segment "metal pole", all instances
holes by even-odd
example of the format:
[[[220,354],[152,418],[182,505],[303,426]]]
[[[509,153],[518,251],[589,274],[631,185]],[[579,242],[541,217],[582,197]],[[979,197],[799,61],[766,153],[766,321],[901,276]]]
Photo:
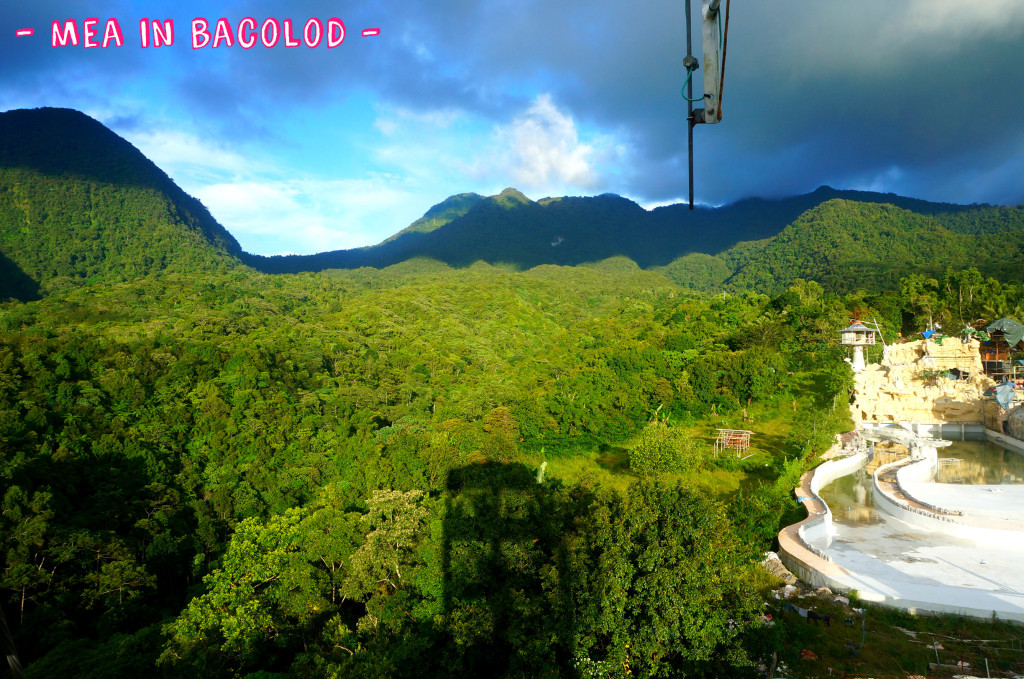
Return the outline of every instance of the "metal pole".
[[[689,195],[689,209],[694,210],[693,152],[693,132],[694,124],[692,94],[693,85],[691,76],[687,83],[687,99],[688,115],[687,119],[688,133],[688,161]],[[687,57],[692,58],[691,27],[691,5],[690,0],[686,0],[685,4],[686,22]]]

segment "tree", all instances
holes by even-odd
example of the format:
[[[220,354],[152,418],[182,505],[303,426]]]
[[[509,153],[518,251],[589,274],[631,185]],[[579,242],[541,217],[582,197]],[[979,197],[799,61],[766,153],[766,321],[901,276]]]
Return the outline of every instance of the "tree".
[[[899,289],[904,305],[911,317],[912,328],[921,328],[927,319],[927,328],[932,328],[939,303],[938,291],[939,285],[937,280],[919,273],[915,273],[901,279]]]
[[[296,644],[299,632],[311,630],[315,621],[327,619],[337,608],[338,573],[355,550],[357,536],[354,530],[359,514],[340,512],[329,502],[323,502],[313,508],[289,510],[266,521],[250,518],[238,523],[219,566],[203,579],[206,592],[192,600],[181,614],[164,630],[169,639],[159,661],[164,664],[185,664],[202,673],[218,673],[231,668],[258,667],[271,662],[276,655]]]
[[[578,521],[569,558],[572,568],[561,577],[569,584],[575,613],[572,655],[584,664],[599,664],[604,674],[621,674],[624,667],[639,677],[680,675],[700,662],[716,662],[737,667],[748,662],[740,643],[740,634],[753,625],[760,606],[756,592],[747,584],[750,562],[721,505],[680,486],[643,481],[632,486],[624,497],[615,493],[600,496]]]
[[[415,549],[422,537],[420,533],[429,512],[422,504],[423,491],[375,491],[367,503],[369,510],[361,519],[361,524],[368,532],[363,543],[352,558],[350,575],[347,582],[348,591],[358,597],[389,590],[397,590],[403,587],[408,575],[407,566],[412,565]]]
[[[945,300],[950,310],[951,320],[959,323],[961,327],[974,324],[978,320],[982,320],[983,306],[985,287],[985,280],[981,273],[974,267],[954,272],[953,268],[947,268],[943,281],[943,285]]]
[[[648,424],[642,431],[637,442],[629,452],[630,469],[639,476],[647,477],[665,473],[689,471],[699,467],[703,461],[703,457],[698,451],[696,444],[685,436],[682,431],[673,428],[661,421],[655,421]]]
[[[48,523],[53,514],[51,509],[52,493],[43,491],[34,491],[31,495],[18,486],[11,486],[4,495],[0,515],[0,537],[6,549],[6,561],[0,584],[3,588],[17,592],[19,601],[19,612],[24,615],[26,600],[34,596],[35,590],[45,588],[52,579],[52,571],[46,567],[46,557],[44,549],[47,537]]]
[[[489,435],[484,439],[483,452],[486,459],[501,462],[511,461],[518,448],[519,428],[509,408],[505,406],[499,406],[488,413],[484,420],[484,431]]]

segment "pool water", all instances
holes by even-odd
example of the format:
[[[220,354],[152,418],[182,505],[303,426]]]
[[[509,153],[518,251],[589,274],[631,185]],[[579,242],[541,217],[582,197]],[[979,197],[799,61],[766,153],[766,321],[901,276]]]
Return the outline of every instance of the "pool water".
[[[936,476],[936,482],[982,485],[1015,484],[1024,483],[1024,455],[1004,448],[990,441],[954,441],[950,446],[938,449],[939,465]],[[953,463],[942,463],[944,459],[961,461]]]
[[[873,489],[871,475],[864,467],[850,474],[839,478],[821,489],[820,494],[832,512],[834,523],[845,525],[868,525],[882,523],[883,519],[878,516],[873,501]]]
[[[954,441],[950,446],[938,449],[939,465],[935,481],[946,483],[997,485],[1002,484],[1024,484],[1024,455],[1004,448],[990,441]],[[834,523],[842,525],[868,525],[882,523],[883,519],[877,515],[873,501],[873,489],[871,475],[865,467],[838,479],[822,489],[820,495],[832,511]],[[956,462],[942,463],[944,459]]]

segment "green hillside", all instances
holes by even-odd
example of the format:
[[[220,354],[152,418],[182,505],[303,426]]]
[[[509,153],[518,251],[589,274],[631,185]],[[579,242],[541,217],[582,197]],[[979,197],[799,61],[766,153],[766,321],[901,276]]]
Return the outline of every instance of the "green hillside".
[[[814,675],[867,676],[928,671],[929,653],[892,642],[892,626],[988,639],[1008,648],[1012,635],[998,624],[892,619],[868,607],[866,640],[856,627],[813,628],[777,604],[759,562],[781,528],[804,516],[791,489],[851,423],[847,406],[851,379],[837,335],[854,309],[881,322],[888,341],[933,319],[948,327],[979,318],[1024,317],[1024,285],[985,277],[995,270],[1019,282],[1021,209],[910,204],[930,213],[837,197],[831,189],[780,201],[750,200],[684,217],[673,207],[649,211],[619,196],[531,200],[512,188],[488,199],[466,193],[431,209],[417,227],[376,248],[293,259],[246,256],[208,213],[128,144],[79,113],[46,110],[3,115],[0,173],[0,266],[8,299],[0,302],[0,607],[28,679],[66,676],[285,679],[412,677],[754,677],[777,661]],[[720,427],[754,431],[746,457],[715,450]],[[270,269],[352,267],[296,274],[266,274],[238,264],[239,257]],[[831,616],[854,616],[850,607],[829,601]],[[803,647],[822,651],[815,663],[799,659]]]
[[[124,280],[167,269],[180,271],[215,270],[236,265],[240,246],[197,200],[187,195],[138,150],[91,118],[75,111],[59,109],[15,110],[0,114],[0,287],[0,297],[28,298],[64,287],[99,280]]]
[[[914,272],[939,273],[948,266],[960,268],[973,264],[969,255],[971,238],[948,231],[935,219],[888,205],[867,204],[835,199],[810,210],[759,249],[751,249],[736,259],[736,272],[726,282],[735,289],[751,289],[776,294],[798,278],[817,281],[830,291],[847,292],[860,288],[879,290],[894,287],[902,277]]]
[[[915,273],[938,277],[950,267],[955,269],[971,267],[1005,282],[1024,281],[1024,207],[977,207],[927,216],[891,205],[832,199],[806,212],[774,237],[740,243],[715,255],[687,255],[656,269],[681,286],[697,290],[725,289],[776,294],[798,279],[814,280],[829,290],[846,293],[858,289],[877,291],[894,287],[902,277]]]
[[[419,219],[397,233],[391,236],[381,243],[386,243],[399,238],[408,233],[428,233],[435,230],[464,215],[486,198],[475,193],[463,193],[449,197],[440,203],[432,207]]]

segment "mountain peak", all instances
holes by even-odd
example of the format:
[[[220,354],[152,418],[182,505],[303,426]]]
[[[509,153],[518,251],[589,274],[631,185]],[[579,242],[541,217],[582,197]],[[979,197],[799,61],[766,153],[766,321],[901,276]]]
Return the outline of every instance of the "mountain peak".
[[[529,198],[515,188],[508,187],[496,196],[492,196],[492,200],[504,207],[513,207],[522,204],[528,204],[532,202]]]
[[[381,245],[395,240],[404,235],[411,233],[429,233],[464,215],[486,199],[479,194],[471,192],[452,195],[428,209],[423,216],[405,228],[383,241]]]
[[[147,184],[169,182],[169,178],[132,145],[98,121],[79,111],[65,108],[14,109],[0,114],[0,167],[29,169],[49,175],[76,176],[111,184]]]

